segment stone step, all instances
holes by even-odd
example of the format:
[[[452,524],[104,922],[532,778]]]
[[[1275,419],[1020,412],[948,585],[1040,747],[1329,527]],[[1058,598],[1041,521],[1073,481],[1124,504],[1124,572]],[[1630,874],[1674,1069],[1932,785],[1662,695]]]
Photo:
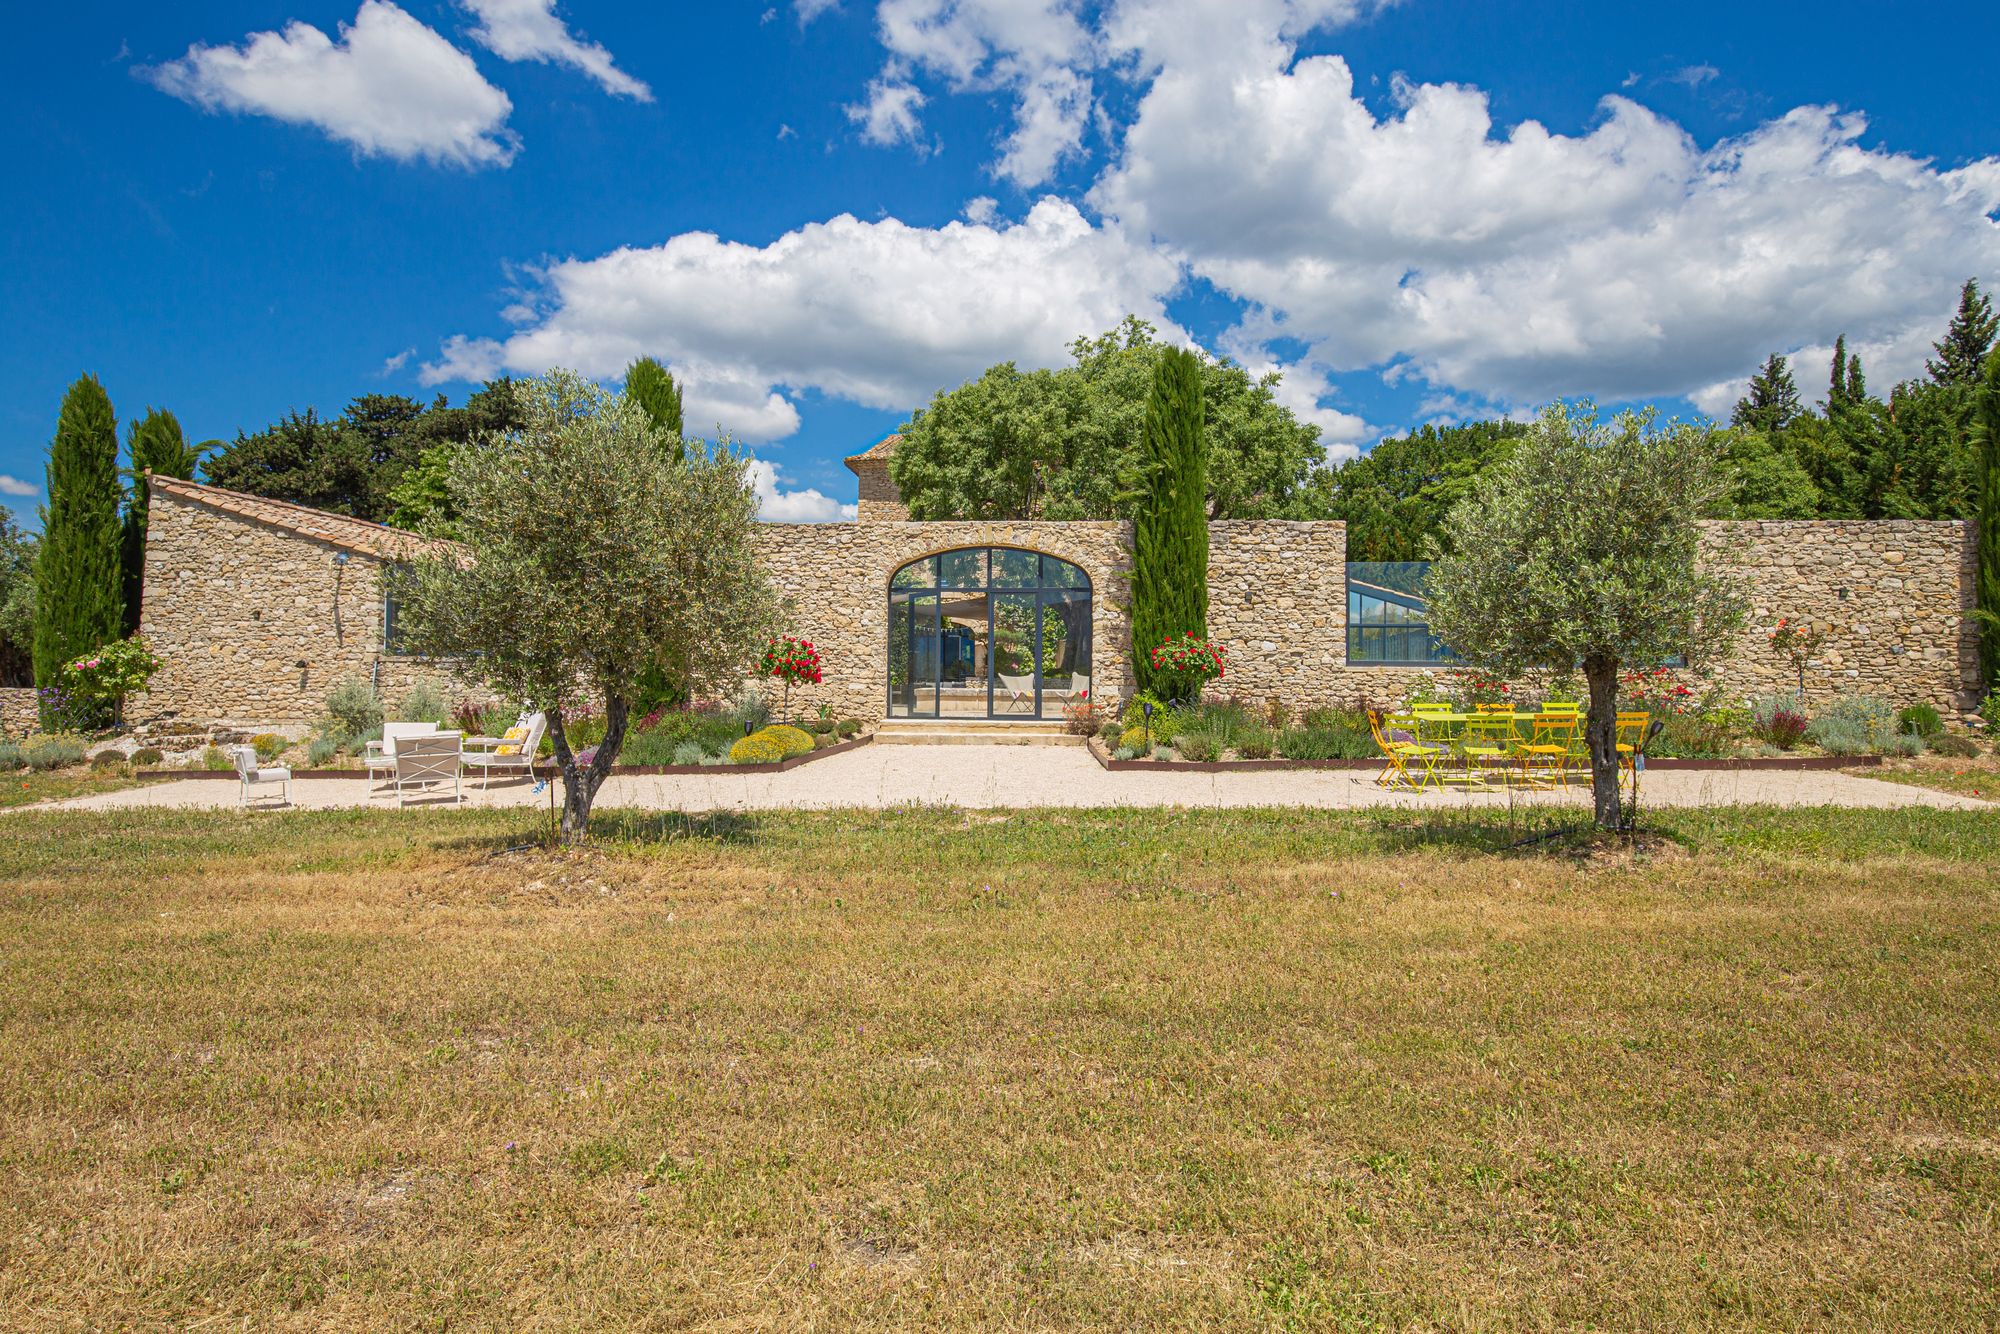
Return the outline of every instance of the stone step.
[[[874,735],[874,744],[927,745],[1061,745],[1082,744],[1083,738],[1066,733],[1062,723],[1043,721],[1013,722],[998,720],[891,720],[880,725]]]

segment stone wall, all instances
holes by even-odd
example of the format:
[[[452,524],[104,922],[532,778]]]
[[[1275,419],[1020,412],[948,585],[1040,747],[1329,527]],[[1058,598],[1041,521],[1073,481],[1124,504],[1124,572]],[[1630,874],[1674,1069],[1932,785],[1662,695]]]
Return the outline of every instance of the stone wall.
[[[32,687],[0,688],[0,737],[18,739],[39,730],[39,703],[37,691]]]
[[[141,632],[163,661],[150,689],[127,709],[134,723],[177,717],[185,723],[227,721],[276,725],[304,723],[319,717],[332,685],[349,675],[371,680],[392,705],[420,674],[448,680],[446,664],[383,653],[382,560],[157,490],[149,514]]]
[[[898,568],[923,556],[963,547],[1006,546],[1038,551],[1070,562],[1083,570],[1092,583],[1092,694],[1103,699],[1126,694],[1130,652],[1128,620],[1129,525],[1121,522],[876,522],[837,524],[763,524],[757,539],[774,583],[793,604],[786,630],[813,642],[822,657],[822,685],[792,691],[793,712],[826,703],[845,716],[879,719],[886,713],[887,597],[889,580]],[[753,682],[775,703],[772,682]]]
[[[1274,696],[1291,712],[1333,703],[1345,660],[1345,532],[1341,522],[1216,521],[1210,525],[1209,630],[1227,648],[1227,673],[1208,692],[1216,697],[1233,697],[1262,708]]]
[[[858,478],[857,522],[868,523],[906,521],[910,516],[908,506],[903,502],[898,489],[890,477],[887,457],[871,458],[864,456],[849,463]]]
[[[1970,525],[1956,521],[1855,521],[1754,521],[1705,524],[1704,547],[1710,558],[1744,573],[1753,613],[1732,658],[1718,669],[1718,679],[1733,698],[1797,689],[1797,677],[1769,644],[1768,633],[1779,617],[1811,621],[1827,638],[1805,675],[1810,700],[1841,694],[1870,694],[1900,705],[1926,701],[1944,712],[1973,710],[1978,705],[1977,632],[1972,615],[1975,550]]]

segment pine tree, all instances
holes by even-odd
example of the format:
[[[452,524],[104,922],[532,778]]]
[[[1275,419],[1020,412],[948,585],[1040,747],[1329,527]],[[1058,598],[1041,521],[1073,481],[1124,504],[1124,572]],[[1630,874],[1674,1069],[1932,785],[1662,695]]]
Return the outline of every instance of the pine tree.
[[[1844,396],[1849,405],[1863,403],[1867,397],[1867,388],[1860,359],[1858,353],[1849,355]]]
[[[634,361],[627,369],[624,388],[627,395],[639,403],[658,428],[674,442],[674,458],[685,457],[681,444],[684,434],[681,390],[665,367],[653,357],[643,357]]]
[[[1170,639],[1190,634],[1206,639],[1208,600],[1207,464],[1201,363],[1192,352],[1173,348],[1162,355],[1154,373],[1141,430],[1144,487],[1134,519],[1134,559],[1132,581],[1132,625],[1135,677],[1141,687],[1170,700],[1190,697],[1200,683],[1153,670],[1150,651]]]
[[[129,483],[122,542],[124,629],[128,635],[138,630],[141,617],[145,542],[150,497],[146,473],[192,480],[206,449],[189,446],[174,413],[149,407],[144,417],[128,427]]]
[[[1836,408],[1845,404],[1848,400],[1847,383],[1848,360],[1844,334],[1837,337],[1831,360],[1831,371],[1827,404],[1829,415]]]
[[[1994,313],[1990,299],[1982,294],[1976,280],[1968,280],[1962,288],[1958,307],[1943,340],[1933,345],[1938,357],[1926,361],[1926,368],[1935,383],[1971,387],[1980,380],[1983,366],[2000,330],[2000,317]]]
[[[121,523],[116,420],[110,400],[95,376],[85,375],[65,395],[47,467],[47,503],[42,510],[43,538],[36,566],[38,597],[34,642],[35,680],[43,688],[55,684],[64,664],[122,635]]]
[[[1801,404],[1786,358],[1773,353],[1750,382],[1747,396],[1739,401],[1732,416],[1732,424],[1772,435],[1782,432],[1800,414]]]
[[[1977,560],[1975,580],[1976,612],[1980,630],[1982,680],[1988,692],[2000,687],[2000,348],[1988,353],[1973,395],[1971,435],[1977,458],[1976,501]]]

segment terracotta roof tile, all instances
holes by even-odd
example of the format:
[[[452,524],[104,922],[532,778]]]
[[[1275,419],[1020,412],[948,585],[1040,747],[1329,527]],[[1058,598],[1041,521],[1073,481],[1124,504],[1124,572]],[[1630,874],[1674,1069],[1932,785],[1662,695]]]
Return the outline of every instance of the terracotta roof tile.
[[[869,449],[859,454],[847,457],[844,461],[847,466],[858,473],[859,469],[855,466],[860,463],[886,460],[894,453],[900,441],[900,434],[891,433]]]
[[[405,559],[431,544],[425,539],[409,531],[288,502],[175,478],[148,474],[151,488],[223,512],[289,531],[337,547],[386,560]]]

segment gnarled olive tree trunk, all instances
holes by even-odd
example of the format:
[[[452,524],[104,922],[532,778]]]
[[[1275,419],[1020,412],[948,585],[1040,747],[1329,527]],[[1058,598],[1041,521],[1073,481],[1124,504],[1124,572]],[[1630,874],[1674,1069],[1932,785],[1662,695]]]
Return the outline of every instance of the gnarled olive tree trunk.
[[[1595,655],[1584,659],[1584,674],[1590,691],[1586,724],[1586,741],[1591,764],[1594,816],[1598,827],[1617,829],[1621,822],[1621,807],[1616,723],[1619,663],[1613,658]]]
[[[612,695],[607,698],[607,730],[589,765],[579,765],[568,740],[561,709],[550,708],[550,736],[564,783],[564,794],[561,821],[561,838],[566,844],[579,845],[586,841],[592,805],[622,746],[629,720],[629,704],[622,696]]]

